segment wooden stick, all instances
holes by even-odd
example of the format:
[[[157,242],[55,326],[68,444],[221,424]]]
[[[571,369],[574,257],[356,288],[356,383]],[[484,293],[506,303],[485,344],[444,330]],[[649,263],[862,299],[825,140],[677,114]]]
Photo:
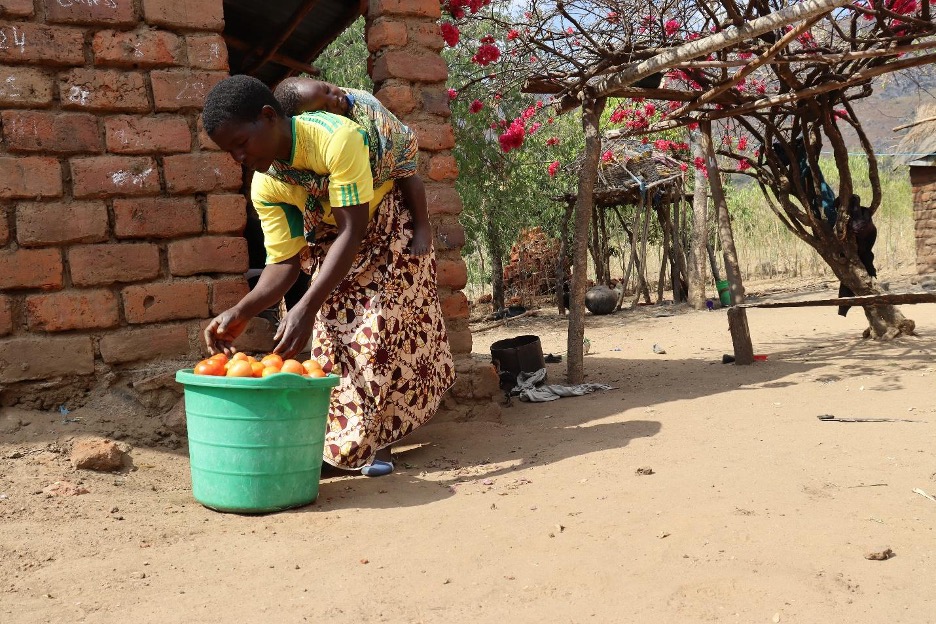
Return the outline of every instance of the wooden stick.
[[[270,61],[288,39],[302,22],[308,14],[320,4],[321,0],[305,0],[294,12],[289,21],[282,29],[278,37],[267,47],[265,51],[259,59],[246,69],[245,73],[252,74],[265,64]]]
[[[270,59],[271,62],[293,70],[306,73],[317,76],[321,74],[321,70],[313,65],[300,62],[280,54],[274,54]],[[227,45],[231,48],[243,51],[249,51],[253,47],[245,42],[225,33],[224,38]]]
[[[890,293],[886,294],[831,298],[801,301],[775,302],[749,303],[739,306],[745,308],[773,308],[796,307],[834,306],[846,305],[851,306],[864,306],[884,304],[898,305],[903,304],[936,303],[936,293]]]
[[[936,121],[936,116],[932,116],[930,117],[924,118],[913,122],[897,126],[892,131],[896,132],[905,129],[918,125],[932,121]]]
[[[600,80],[594,85],[593,96],[604,96],[612,93],[615,89],[632,84],[649,75],[666,70],[678,63],[702,57],[745,40],[752,39],[767,32],[777,30],[788,24],[826,14],[838,7],[849,4],[852,0],[807,0],[744,23],[739,26],[732,26],[719,33],[681,45],[663,52],[645,61],[631,65],[616,75]]]

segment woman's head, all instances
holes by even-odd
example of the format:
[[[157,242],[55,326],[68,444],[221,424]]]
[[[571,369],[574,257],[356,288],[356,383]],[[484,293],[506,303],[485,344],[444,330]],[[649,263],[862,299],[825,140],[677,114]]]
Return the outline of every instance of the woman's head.
[[[230,153],[235,160],[254,170],[264,171],[270,167],[275,158],[288,158],[291,146],[291,139],[286,116],[270,89],[258,79],[244,75],[237,75],[225,79],[216,85],[207,95],[202,115],[203,123],[206,131],[219,146]]]

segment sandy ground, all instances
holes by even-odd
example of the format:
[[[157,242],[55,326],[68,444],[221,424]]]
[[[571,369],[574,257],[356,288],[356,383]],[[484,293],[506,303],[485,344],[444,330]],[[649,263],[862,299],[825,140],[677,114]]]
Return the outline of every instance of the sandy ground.
[[[6,409],[0,427],[0,622],[477,622],[936,622],[936,503],[912,491],[915,487],[936,495],[936,359],[936,305],[905,306],[921,336],[883,345],[859,339],[864,317],[857,309],[844,320],[828,308],[753,310],[749,317],[756,351],[769,359],[748,368],[721,364],[721,355],[731,351],[725,311],[701,312],[666,306],[588,319],[588,380],[613,385],[614,390],[548,403],[505,406],[502,423],[438,423],[423,428],[397,450],[397,473],[381,479],[345,477],[324,480],[316,504],[266,517],[213,513],[192,500],[185,448],[138,445],[130,451],[136,469],[114,475],[72,470],[67,451],[74,438],[123,426],[117,413],[65,423],[59,413]],[[546,352],[564,352],[564,321],[547,314],[476,335],[475,351],[483,355],[493,340],[522,333],[538,334]],[[40,492],[60,479],[82,484],[89,494],[53,498]],[[844,418],[901,418],[915,422],[820,422],[821,413]],[[864,555],[889,547],[896,555],[887,561],[869,561]],[[564,364],[549,364],[550,381],[562,382]]]

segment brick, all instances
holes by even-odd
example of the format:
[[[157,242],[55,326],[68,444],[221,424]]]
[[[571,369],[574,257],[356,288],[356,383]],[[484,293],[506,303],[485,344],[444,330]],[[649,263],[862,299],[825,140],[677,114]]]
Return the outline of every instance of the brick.
[[[389,78],[395,78],[419,82],[444,82],[448,76],[448,71],[445,61],[441,56],[434,54],[415,54],[410,52],[391,50],[386,52],[375,61],[372,76],[374,82],[379,83]]]
[[[51,105],[53,97],[53,78],[38,68],[5,66],[0,65],[0,107],[7,108],[45,108]]]
[[[456,180],[458,176],[458,169],[457,160],[450,154],[438,154],[432,156],[429,161],[427,176],[434,181]]]
[[[159,248],[154,244],[145,243],[133,244],[111,244],[105,244],[78,246],[69,249],[67,259],[73,285],[81,286],[93,286],[124,282],[151,280],[160,274],[160,263]]]
[[[168,248],[169,268],[173,276],[189,276],[199,274],[222,273],[245,273],[248,268],[247,241],[239,237],[204,236],[197,238],[189,239],[170,243]]]
[[[3,139],[10,152],[41,152],[67,154],[72,153],[99,153],[103,151],[103,144],[98,127],[97,119],[94,115],[81,113],[63,113],[59,114],[34,111],[4,111],[2,115]]]
[[[462,202],[454,186],[448,183],[442,184],[431,184],[426,184],[427,201],[429,208],[430,215],[435,214],[459,215],[462,210]]]
[[[154,116],[142,117],[125,115],[106,118],[105,124],[107,148],[109,152],[120,154],[166,154],[178,152],[190,152],[192,145],[192,138],[187,118],[179,116]]]
[[[201,115],[197,115],[197,134],[199,147],[203,150],[219,151],[220,147],[212,140],[204,128],[203,121]]]
[[[447,118],[451,116],[450,100],[446,89],[430,88],[424,88],[420,90],[420,94],[422,101],[422,107],[426,113],[439,116],[443,118]]]
[[[205,35],[190,35],[186,37],[186,41],[189,65],[195,69],[216,70],[228,70],[228,61],[227,46],[222,36],[218,34],[207,34]]]
[[[45,157],[21,157],[0,157],[0,199],[17,198],[49,198],[62,196],[63,192],[61,167],[57,159]]]
[[[0,48],[0,62],[23,63],[40,65],[71,66],[81,65],[85,63],[83,47],[84,33],[82,29],[48,26],[40,24],[23,22],[0,22],[0,41],[5,42]]]
[[[457,319],[468,318],[469,314],[469,306],[467,298],[463,292],[459,291],[441,297],[441,308],[444,319]]]
[[[46,17],[49,22],[54,22],[95,25],[119,25],[126,26],[135,24],[138,20],[132,0],[51,0],[44,3],[46,7]]]
[[[227,76],[227,72],[192,71],[186,70],[155,70],[150,73],[156,111],[175,111],[183,109],[199,109],[203,107],[205,98],[212,87]]]
[[[413,89],[408,86],[393,85],[382,87],[374,96],[389,110],[398,117],[406,115],[414,110],[418,107],[418,103],[413,93]]]
[[[439,259],[437,263],[437,281],[438,285],[448,287],[454,290],[460,290],[466,286],[468,277],[466,263],[460,258],[454,259]]]
[[[72,158],[70,162],[74,196],[78,198],[98,198],[114,196],[141,195],[151,195],[160,192],[159,173],[154,159],[142,157],[108,156]]]
[[[108,364],[118,364],[139,361],[189,356],[191,346],[185,325],[178,325],[142,328],[110,333],[101,339],[99,347],[103,361]]]
[[[13,338],[0,341],[0,383],[11,383],[30,380],[37,380],[63,376],[88,375],[94,373],[94,351],[91,336],[47,337],[49,336]]]
[[[6,336],[12,332],[13,328],[12,303],[10,297],[0,295],[0,336]]]
[[[374,52],[386,46],[405,46],[407,42],[407,31],[406,22],[383,19],[376,22],[367,30],[366,37],[367,44],[369,52]]]
[[[455,219],[449,219],[444,221],[440,221],[436,224],[435,245],[436,249],[441,251],[446,250],[460,250],[465,244],[465,232],[463,226]]]
[[[242,234],[246,226],[246,218],[247,212],[246,199],[243,195],[235,194],[211,194],[207,196],[206,217],[207,232],[218,234]]]
[[[16,208],[16,226],[17,242],[23,247],[46,246],[79,243],[104,242],[108,237],[109,224],[107,206],[102,202],[67,201],[46,203],[20,203]]]
[[[0,0],[0,16],[5,17],[27,17],[32,16],[34,11],[33,0]]]
[[[116,70],[100,70],[80,68],[67,71],[59,77],[59,91],[63,108],[95,111],[148,112],[150,107],[143,74],[139,72],[127,72]]]
[[[211,315],[216,315],[234,306],[249,293],[249,287],[245,278],[241,276],[236,278],[214,280],[211,290],[210,311]]]
[[[147,68],[151,67],[181,65],[185,63],[185,58],[182,38],[170,32],[160,30],[142,29],[134,31],[119,31],[109,30],[96,32],[92,42],[95,65],[101,67]]]
[[[108,290],[72,290],[58,293],[27,296],[25,304],[27,324],[30,331],[56,332],[80,329],[106,329],[118,326],[120,321],[117,295]]]
[[[196,153],[174,155],[163,158],[163,167],[166,183],[166,190],[173,194],[187,194],[199,192],[210,192],[226,190],[238,190],[242,185],[243,172],[241,166],[237,163],[225,152],[200,152]]]
[[[209,283],[201,281],[178,281],[142,284],[124,288],[121,294],[126,320],[132,324],[152,323],[162,321],[198,318],[207,318],[209,314]]]
[[[409,39],[416,44],[437,52],[441,51],[445,44],[441,34],[441,29],[439,23],[434,21],[410,22]]]
[[[145,19],[147,23],[166,27],[197,30],[221,31],[224,26],[224,16],[222,0],[200,0],[196,2],[184,2],[177,0],[143,0],[142,5]]]
[[[371,15],[401,15],[422,17],[426,17],[434,19],[439,19],[441,15],[440,3],[436,0],[372,0],[370,11]]]
[[[420,150],[437,151],[450,149],[455,146],[455,140],[453,128],[450,123],[436,123],[419,122],[410,124],[410,128],[416,133]]]
[[[472,335],[466,324],[466,319],[446,319],[446,326],[449,342],[450,349],[453,355],[460,354],[470,354],[472,351]],[[464,322],[465,326],[461,326]]]
[[[6,208],[0,205],[0,247],[4,246],[10,241],[10,232]]]
[[[61,253],[58,249],[19,249],[15,250],[0,250],[0,290],[25,289],[35,288],[46,290],[53,290],[61,288],[63,284],[63,269]]]
[[[113,204],[114,218],[114,233],[119,238],[173,238],[201,233],[203,224],[202,214],[198,201],[193,197],[166,198],[161,197],[132,199],[115,199]]]

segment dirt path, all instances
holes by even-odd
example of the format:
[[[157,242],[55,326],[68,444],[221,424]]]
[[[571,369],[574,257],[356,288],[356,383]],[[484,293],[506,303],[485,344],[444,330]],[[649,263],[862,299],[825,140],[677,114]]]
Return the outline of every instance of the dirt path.
[[[191,499],[186,449],[136,447],[131,451],[136,470],[122,474],[74,472],[65,451],[75,437],[100,431],[100,421],[62,422],[61,414],[4,409],[0,430],[0,621],[18,622],[448,622],[932,622],[936,609],[931,580],[936,577],[936,503],[911,491],[916,487],[936,495],[936,305],[907,307],[921,335],[885,346],[858,339],[864,323],[859,309],[842,320],[832,309],[756,310],[749,315],[757,353],[768,354],[768,361],[744,368],[720,364],[731,345],[724,313],[654,308],[588,320],[588,380],[611,384],[614,390],[542,404],[516,404],[504,410],[503,423],[435,424],[421,430],[397,453],[398,473],[386,478],[345,477],[323,480],[319,502],[305,508],[259,518],[211,513]],[[476,336],[475,351],[483,355],[495,339],[523,333],[539,334],[546,352],[564,352],[564,322],[554,317],[529,318]],[[89,494],[50,498],[40,491],[61,479],[85,486]],[[919,422],[851,423],[818,421],[818,416],[908,418]],[[864,554],[888,548],[897,555],[886,561],[868,561]],[[561,382],[564,364],[550,364],[550,381]]]

